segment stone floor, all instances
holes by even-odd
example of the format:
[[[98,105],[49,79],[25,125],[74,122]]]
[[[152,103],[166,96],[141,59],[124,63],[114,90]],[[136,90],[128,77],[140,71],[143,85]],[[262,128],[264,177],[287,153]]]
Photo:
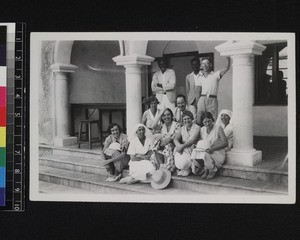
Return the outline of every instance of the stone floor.
[[[255,166],[256,168],[276,170],[286,172],[288,171],[288,167],[287,160],[284,165],[283,163],[285,158],[286,158],[288,150],[288,138],[286,137],[254,137],[254,148],[255,148],[262,151],[262,156],[263,162]]]

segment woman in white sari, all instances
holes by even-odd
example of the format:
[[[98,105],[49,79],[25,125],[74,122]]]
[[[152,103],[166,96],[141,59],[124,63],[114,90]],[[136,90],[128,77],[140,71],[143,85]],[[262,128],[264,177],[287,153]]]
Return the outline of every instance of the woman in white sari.
[[[225,149],[228,145],[228,142],[223,130],[223,128],[215,124],[214,123],[214,118],[210,112],[205,112],[203,118],[202,117],[204,126],[201,129],[201,140],[197,144],[196,148],[193,151],[191,156],[192,162],[192,172],[196,175],[200,175],[202,179],[212,179],[215,175],[218,169],[222,167],[225,161]]]
[[[217,125],[222,127],[226,137],[228,141],[228,145],[225,149],[226,152],[230,150],[233,146],[233,130],[232,111],[224,109],[219,113],[219,115],[215,125]]]
[[[146,126],[142,124],[137,124],[134,129],[132,133],[129,137],[130,144],[127,153],[130,157],[129,168],[129,176],[120,180],[120,183],[125,183],[130,184],[135,183],[141,181],[149,181],[152,175],[155,170],[155,168],[150,158],[152,154],[151,145],[152,147],[152,134]]]

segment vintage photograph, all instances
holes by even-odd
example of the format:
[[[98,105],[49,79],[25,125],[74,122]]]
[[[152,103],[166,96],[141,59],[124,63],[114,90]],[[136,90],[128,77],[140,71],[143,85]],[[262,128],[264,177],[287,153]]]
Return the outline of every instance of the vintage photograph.
[[[30,56],[30,200],[38,201],[146,202],[197,203],[295,203],[296,164],[295,131],[296,126],[295,93],[295,36],[291,33],[119,33],[31,33]]]

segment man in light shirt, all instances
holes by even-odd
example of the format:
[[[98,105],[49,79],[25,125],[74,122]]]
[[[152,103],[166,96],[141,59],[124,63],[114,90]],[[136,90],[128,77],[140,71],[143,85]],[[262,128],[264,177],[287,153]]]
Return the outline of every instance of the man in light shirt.
[[[196,91],[198,91],[201,93],[197,105],[197,123],[201,126],[203,125],[201,120],[201,116],[206,112],[212,112],[214,119],[217,119],[218,113],[218,102],[217,97],[219,84],[220,80],[229,69],[230,67],[230,57],[227,58],[227,63],[224,69],[216,72],[212,71],[212,64],[209,58],[203,58],[201,62],[201,66],[203,70],[200,71],[200,77],[195,80]]]
[[[197,103],[199,99],[200,95],[200,88],[197,88],[198,91],[196,93],[196,88],[195,83],[196,79],[200,77],[200,62],[199,58],[194,58],[191,60],[191,64],[193,71],[193,72],[187,75],[186,78],[186,88],[187,104],[189,105],[193,105],[196,109],[197,107]]]
[[[182,118],[182,113],[184,110],[188,110],[189,111],[193,114],[194,118],[193,122],[196,122],[196,108],[192,105],[188,105],[186,101],[186,97],[182,94],[179,94],[176,98],[176,104],[177,106],[174,111],[174,115],[175,121],[176,121],[182,124],[183,123]]]
[[[159,102],[158,108],[162,109],[169,108],[173,111],[174,111],[175,105],[175,101],[176,93],[175,89],[176,85],[176,78],[175,71],[171,69],[167,68],[167,60],[163,58],[162,58],[158,60],[158,65],[160,69],[160,70],[156,72],[153,76],[152,82],[151,85],[152,91],[156,96]]]

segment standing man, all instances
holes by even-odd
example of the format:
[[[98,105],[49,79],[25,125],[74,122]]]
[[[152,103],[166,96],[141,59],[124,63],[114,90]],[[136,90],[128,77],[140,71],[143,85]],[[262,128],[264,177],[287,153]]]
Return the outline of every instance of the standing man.
[[[182,113],[185,109],[186,110],[190,111],[193,115],[194,119],[193,121],[195,124],[196,120],[196,108],[192,105],[188,105],[186,101],[186,97],[182,94],[179,94],[176,98],[176,104],[177,106],[174,111],[174,115],[175,121],[179,122],[182,126],[183,121],[182,120]]]
[[[186,78],[186,88],[187,104],[189,105],[193,105],[197,110],[197,103],[199,99],[200,95],[200,88],[197,88],[198,92],[196,92],[196,89],[195,82],[200,76],[200,62],[199,58],[194,58],[191,60],[191,64],[193,71],[193,72],[187,75]]]
[[[160,103],[157,107],[161,109],[169,108],[173,111],[174,111],[175,105],[175,101],[176,93],[175,89],[176,85],[176,80],[175,71],[167,68],[167,60],[164,58],[162,58],[158,60],[158,65],[160,69],[160,70],[156,72],[153,76],[152,82],[151,84],[152,92],[155,93],[156,97]]]
[[[227,63],[224,69],[216,72],[212,72],[212,64],[209,58],[203,58],[201,62],[201,67],[204,69],[200,71],[200,77],[196,80],[195,85],[197,89],[195,90],[201,92],[200,97],[197,104],[197,123],[201,126],[203,125],[201,120],[201,116],[202,116],[204,112],[212,112],[214,119],[217,119],[218,113],[218,99],[217,101],[218,88],[220,80],[229,69],[230,67],[230,59],[231,58],[227,57]]]

